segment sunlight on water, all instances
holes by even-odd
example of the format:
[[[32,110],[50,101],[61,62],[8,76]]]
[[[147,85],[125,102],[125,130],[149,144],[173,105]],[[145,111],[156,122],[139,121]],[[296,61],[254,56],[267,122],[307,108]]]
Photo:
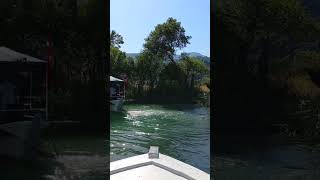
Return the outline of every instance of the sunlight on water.
[[[127,111],[127,115],[126,118],[131,119],[133,119],[139,117],[146,117],[154,115],[162,115],[166,112],[162,111],[158,110],[159,111],[155,110],[130,110],[132,111]]]
[[[172,106],[144,105],[125,105],[126,113],[124,114],[111,114],[111,144],[110,148],[111,161],[117,160],[136,155],[147,153],[150,146],[155,145],[159,146],[161,153],[168,155],[192,165],[209,173],[210,145],[210,129],[209,108],[181,105]]]

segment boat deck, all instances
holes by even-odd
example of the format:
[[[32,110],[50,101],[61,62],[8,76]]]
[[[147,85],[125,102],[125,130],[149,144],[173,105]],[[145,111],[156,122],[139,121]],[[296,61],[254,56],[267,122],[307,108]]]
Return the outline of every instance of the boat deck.
[[[110,179],[113,180],[127,179],[129,176],[131,180],[145,180],[149,179],[158,180],[185,180],[183,179],[192,180],[196,179],[199,180],[210,180],[210,175],[192,166],[187,164],[165,155],[158,153],[151,154],[149,151],[149,153],[128,158],[122,160],[114,161],[116,162],[111,162],[110,167]]]
[[[152,165],[147,165],[137,168],[136,168],[130,171],[126,171],[115,174],[111,176],[111,179],[114,180],[119,180],[128,179],[126,178],[130,177],[130,179],[136,180],[140,179],[142,180],[146,179],[151,180],[149,179],[160,180],[185,180],[187,179],[169,172],[159,167]]]

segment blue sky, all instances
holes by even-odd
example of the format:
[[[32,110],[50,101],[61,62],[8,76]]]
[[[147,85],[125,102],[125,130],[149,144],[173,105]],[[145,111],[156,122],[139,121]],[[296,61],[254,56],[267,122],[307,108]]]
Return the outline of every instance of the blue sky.
[[[124,51],[128,53],[135,53],[140,52],[143,47],[144,39],[147,37],[157,24],[163,23],[170,17],[177,19],[186,30],[186,34],[192,36],[190,43],[186,48],[182,49],[183,52],[197,52],[210,57],[210,0],[111,0],[110,7],[111,11],[110,18],[110,28],[122,35],[124,39],[124,43],[121,48]]]

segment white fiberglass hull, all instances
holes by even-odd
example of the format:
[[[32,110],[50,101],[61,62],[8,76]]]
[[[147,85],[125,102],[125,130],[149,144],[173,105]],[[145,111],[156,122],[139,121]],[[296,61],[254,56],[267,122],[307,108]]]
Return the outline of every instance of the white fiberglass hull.
[[[128,158],[116,161],[110,163],[110,180],[121,180],[125,179],[136,180],[148,180],[150,179],[157,180],[210,180],[210,175],[192,166],[170,157],[159,153],[157,154],[158,158],[150,158],[150,151],[149,153]]]

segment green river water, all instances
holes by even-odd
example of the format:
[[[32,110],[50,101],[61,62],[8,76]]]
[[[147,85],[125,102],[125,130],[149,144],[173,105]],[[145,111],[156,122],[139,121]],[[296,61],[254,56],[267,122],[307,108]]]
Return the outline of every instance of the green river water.
[[[110,155],[111,161],[113,161],[136,155],[147,153],[150,146],[159,146],[160,153],[170,156],[200,169],[208,173],[210,170],[210,112],[209,108],[190,105],[141,105],[133,104],[124,106],[125,111],[122,113],[112,113],[110,123],[111,127],[110,136]]]
[[[54,146],[59,155],[57,159],[44,159],[34,165],[16,164],[9,162],[3,164],[0,179],[39,179],[45,175],[64,178],[70,174],[76,179],[96,180],[105,179],[105,164],[109,159],[105,153],[106,146],[110,146],[110,160],[113,161],[146,153],[151,145],[160,146],[160,153],[168,155],[209,173],[211,164],[213,168],[211,174],[215,179],[230,180],[254,180],[258,179],[265,180],[320,180],[320,143],[317,147],[313,144],[309,144],[295,140],[290,140],[278,135],[266,138],[254,137],[242,137],[237,133],[224,138],[223,142],[215,143],[215,155],[210,164],[210,127],[210,112],[209,108],[192,105],[144,105],[132,104],[124,106],[125,111],[121,113],[111,113],[110,126],[110,143],[100,136],[79,135],[67,136],[55,131],[60,136],[52,135],[46,141],[50,149]],[[92,154],[66,154],[67,151],[76,152],[88,152]]]

